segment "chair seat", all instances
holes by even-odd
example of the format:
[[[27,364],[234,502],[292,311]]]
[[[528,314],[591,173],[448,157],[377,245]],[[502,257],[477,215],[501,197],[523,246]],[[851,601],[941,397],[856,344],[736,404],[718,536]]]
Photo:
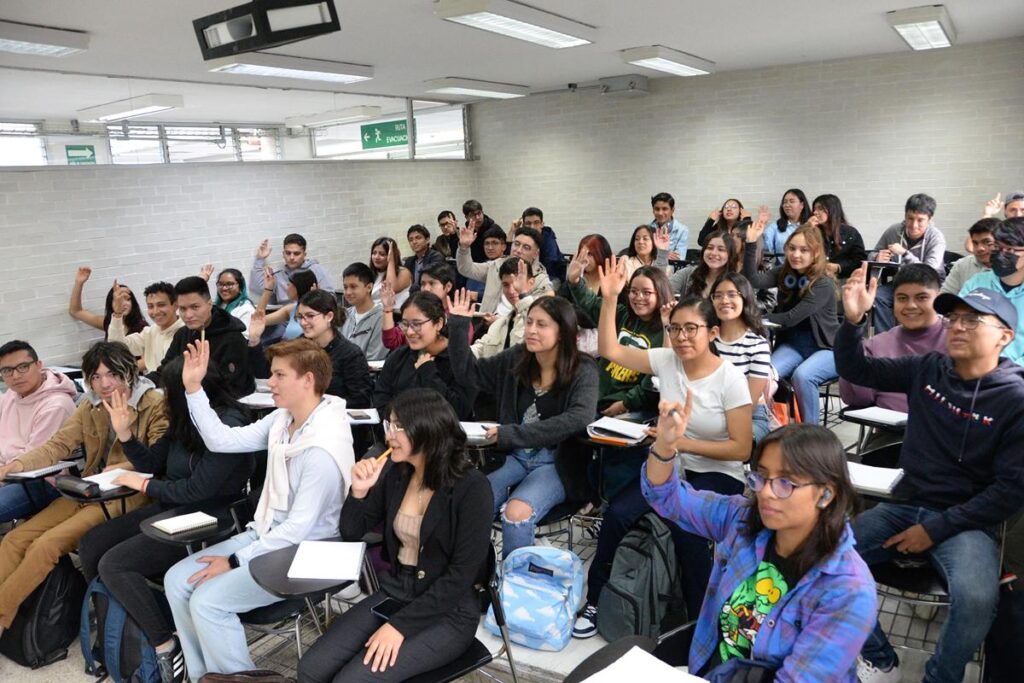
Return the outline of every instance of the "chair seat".
[[[572,516],[580,509],[581,503],[570,501],[565,501],[552,508],[542,519],[537,522],[537,526],[542,526],[556,522]]]
[[[471,645],[458,658],[447,664],[405,680],[403,683],[445,683],[456,680],[489,663],[493,658],[492,654],[480,640],[474,639]]]
[[[892,561],[872,566],[871,571],[877,583],[900,591],[926,595],[939,599],[948,599],[948,592],[945,584],[940,576],[925,559],[924,564],[907,566],[903,561]]]
[[[264,626],[271,625],[294,616],[306,608],[305,602],[301,598],[281,601],[240,614],[239,618],[244,624]]]

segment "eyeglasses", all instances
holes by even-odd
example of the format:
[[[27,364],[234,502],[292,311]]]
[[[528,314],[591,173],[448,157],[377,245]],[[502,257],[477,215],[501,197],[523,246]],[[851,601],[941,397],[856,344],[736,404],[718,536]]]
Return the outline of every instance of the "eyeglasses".
[[[786,478],[782,477],[769,478],[755,471],[748,471],[745,475],[746,485],[755,492],[759,492],[764,488],[766,484],[770,485],[772,491],[775,496],[780,499],[786,499],[790,497],[797,488],[816,485],[816,483],[812,482],[801,484],[797,484]]]
[[[630,298],[643,299],[647,299],[656,296],[656,291],[652,290],[646,290],[632,289],[632,288],[628,290],[628,295]]]
[[[217,289],[230,289],[235,288],[239,286],[239,284],[235,282],[217,282]]]
[[[711,299],[717,302],[722,301],[727,299],[731,300],[740,299],[742,298],[738,291],[723,291],[721,292],[716,292],[711,295]]]
[[[25,362],[12,367],[4,367],[0,368],[0,377],[6,379],[10,377],[14,374],[22,375],[26,374],[29,370],[37,361],[31,361],[29,362]]]
[[[967,331],[974,331],[981,325],[1004,329],[1005,325],[988,322],[976,315],[952,313],[948,315],[943,319],[942,324],[945,329],[950,329],[958,323]]]
[[[296,314],[295,317],[296,321],[301,322],[311,322],[317,317],[325,315],[320,312],[312,312],[314,313],[300,314]]]
[[[723,206],[723,210],[727,210],[731,209],[733,210],[737,210],[741,207],[735,204],[727,204]]]
[[[398,433],[405,431],[405,428],[400,426],[396,423],[386,420],[382,420],[382,426],[385,433],[396,437]]]
[[[431,320],[427,319],[416,321],[402,319],[398,324],[403,331],[403,332],[411,330],[418,334],[423,326]]]
[[[685,339],[693,338],[698,333],[699,329],[708,327],[704,324],[687,323],[683,325],[672,324],[665,326],[665,331],[670,337],[676,337],[680,336]]]

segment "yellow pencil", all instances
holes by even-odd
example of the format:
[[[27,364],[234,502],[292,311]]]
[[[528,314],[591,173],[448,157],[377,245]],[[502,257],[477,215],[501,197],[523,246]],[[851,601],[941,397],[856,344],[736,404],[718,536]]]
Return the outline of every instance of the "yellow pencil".
[[[200,334],[200,343],[205,342],[205,328],[202,328]]]
[[[379,465],[389,456],[393,449],[389,448],[380,455],[375,458],[375,465]]]

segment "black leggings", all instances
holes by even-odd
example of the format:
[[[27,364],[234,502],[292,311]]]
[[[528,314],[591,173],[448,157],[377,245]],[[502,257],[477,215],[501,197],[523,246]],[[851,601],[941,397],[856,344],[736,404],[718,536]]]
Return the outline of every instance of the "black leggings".
[[[185,547],[160,542],[149,538],[140,533],[140,526],[143,521],[163,511],[160,505],[153,504],[135,510],[93,528],[81,540],[79,553],[82,571],[89,582],[98,575],[109,590],[136,622],[154,646],[169,641],[173,634],[173,624],[169,622],[146,581],[147,577],[161,579],[168,569],[187,555]]]

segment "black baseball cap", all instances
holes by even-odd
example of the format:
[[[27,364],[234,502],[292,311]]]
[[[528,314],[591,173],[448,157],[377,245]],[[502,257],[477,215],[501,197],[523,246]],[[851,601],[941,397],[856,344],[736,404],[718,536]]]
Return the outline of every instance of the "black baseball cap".
[[[962,296],[949,293],[940,294],[934,301],[934,310],[941,315],[947,315],[959,304],[965,305],[979,313],[993,315],[1015,333],[1017,329],[1018,317],[1016,308],[1004,294],[988,288],[977,288]]]

